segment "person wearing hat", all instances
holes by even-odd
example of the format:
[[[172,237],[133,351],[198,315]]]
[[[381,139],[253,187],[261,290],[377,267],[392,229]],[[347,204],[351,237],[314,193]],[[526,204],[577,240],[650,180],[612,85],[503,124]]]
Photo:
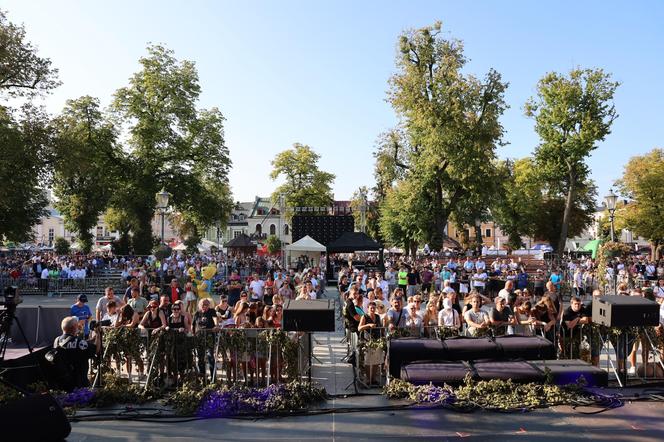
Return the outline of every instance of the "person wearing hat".
[[[92,315],[90,308],[87,304],[88,300],[87,296],[84,294],[80,294],[77,298],[77,302],[71,306],[70,311],[71,316],[77,317],[79,321],[79,331],[83,331],[85,339],[87,339],[89,335],[89,322]]]

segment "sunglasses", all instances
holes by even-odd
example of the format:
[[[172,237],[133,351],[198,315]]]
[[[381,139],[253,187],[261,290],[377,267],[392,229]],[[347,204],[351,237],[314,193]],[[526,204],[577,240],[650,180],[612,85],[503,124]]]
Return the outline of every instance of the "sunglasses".
[[[172,308],[172,311],[179,311],[180,310],[179,306],[178,308]]]

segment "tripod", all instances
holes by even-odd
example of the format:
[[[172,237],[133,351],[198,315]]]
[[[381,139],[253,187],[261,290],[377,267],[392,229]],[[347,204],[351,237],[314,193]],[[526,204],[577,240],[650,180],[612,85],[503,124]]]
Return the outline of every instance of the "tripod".
[[[13,323],[16,323],[19,331],[28,348],[29,353],[34,362],[34,366],[38,366],[42,379],[46,379],[38,362],[34,358],[33,349],[28,340],[19,319],[15,316],[16,305],[14,302],[15,297],[9,298],[12,300],[7,302],[7,296],[5,296],[5,302],[0,303],[0,307],[5,308],[0,311],[0,363],[4,362],[8,343],[10,339],[11,328]],[[28,367],[14,367],[12,368],[4,368],[0,373],[0,382],[5,385],[18,391],[25,395],[31,394],[28,391],[10,382],[4,378],[4,375],[11,370],[23,369]]]

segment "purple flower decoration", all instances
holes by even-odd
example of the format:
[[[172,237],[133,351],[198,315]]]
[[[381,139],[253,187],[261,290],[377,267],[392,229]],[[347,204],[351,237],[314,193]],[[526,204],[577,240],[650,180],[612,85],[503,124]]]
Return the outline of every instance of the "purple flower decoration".
[[[62,407],[85,407],[91,404],[95,396],[95,391],[89,388],[78,388],[69,393],[64,394],[57,397],[57,400]]]

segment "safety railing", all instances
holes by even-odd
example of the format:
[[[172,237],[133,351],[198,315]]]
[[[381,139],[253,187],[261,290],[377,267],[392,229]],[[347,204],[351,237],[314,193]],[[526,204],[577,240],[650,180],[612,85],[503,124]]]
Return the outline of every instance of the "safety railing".
[[[188,333],[178,329],[159,328],[154,329],[123,327],[102,327],[103,348],[101,357],[102,371],[111,370],[147,387],[151,385],[162,387],[177,386],[190,376],[202,377],[208,382],[221,382],[231,385],[265,386],[300,379],[308,372],[308,344],[309,334],[285,332],[279,329],[231,328],[200,330],[195,333]]]

